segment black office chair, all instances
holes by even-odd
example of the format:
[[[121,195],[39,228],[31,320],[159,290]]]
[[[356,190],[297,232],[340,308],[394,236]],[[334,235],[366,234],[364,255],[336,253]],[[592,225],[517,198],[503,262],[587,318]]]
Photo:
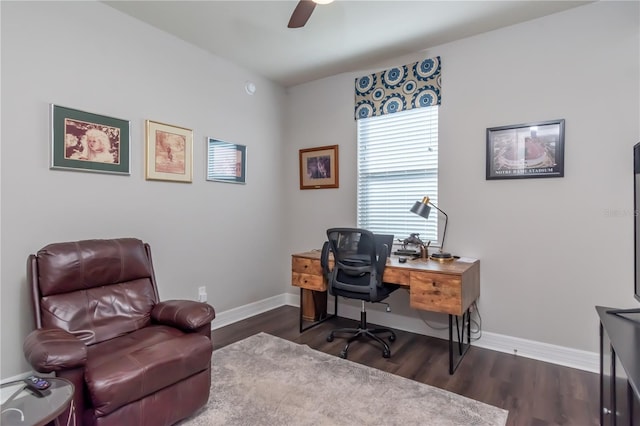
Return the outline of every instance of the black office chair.
[[[327,230],[328,241],[324,245],[321,257],[321,264],[326,275],[330,294],[336,297],[340,296],[353,299],[358,299],[362,301],[361,317],[359,328],[346,328],[333,330],[326,339],[330,342],[334,340],[334,334],[352,334],[343,350],[339,354],[341,358],[346,358],[349,345],[355,340],[363,336],[373,339],[383,346],[383,358],[389,358],[391,354],[389,346],[378,334],[383,333],[390,333],[388,338],[391,343],[396,339],[396,335],[391,329],[383,328],[367,329],[366,312],[364,302],[381,302],[400,286],[384,283],[382,279],[390,247],[385,244],[376,244],[374,234],[367,230],[354,228],[333,228]],[[334,262],[333,268],[329,270],[329,252],[333,252]]]

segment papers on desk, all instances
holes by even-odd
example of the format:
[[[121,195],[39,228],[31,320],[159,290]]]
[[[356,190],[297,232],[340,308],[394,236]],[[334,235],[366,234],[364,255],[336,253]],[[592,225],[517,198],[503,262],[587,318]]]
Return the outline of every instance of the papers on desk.
[[[461,257],[456,260],[459,262],[468,263],[472,263],[476,261],[476,259],[465,257]]]

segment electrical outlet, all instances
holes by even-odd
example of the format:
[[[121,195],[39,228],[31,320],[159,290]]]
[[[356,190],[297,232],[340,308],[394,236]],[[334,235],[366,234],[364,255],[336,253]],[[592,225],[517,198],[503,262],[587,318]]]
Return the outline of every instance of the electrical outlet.
[[[201,302],[206,302],[207,300],[207,298],[206,287],[199,287],[198,290],[198,301]]]

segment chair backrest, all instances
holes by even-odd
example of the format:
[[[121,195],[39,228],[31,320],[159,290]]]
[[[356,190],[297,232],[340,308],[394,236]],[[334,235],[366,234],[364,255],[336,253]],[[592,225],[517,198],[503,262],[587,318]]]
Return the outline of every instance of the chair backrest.
[[[34,255],[29,256],[27,268],[28,280],[31,286],[36,328],[49,327],[60,328],[77,335],[88,345],[118,337],[149,325],[151,321],[151,310],[159,301],[149,246],[138,239],[130,238],[104,240],[90,240],[56,243],[45,246]]]
[[[327,276],[330,294],[370,301],[379,301],[389,293],[381,290],[384,284],[382,280],[389,250],[386,244],[377,244],[373,233],[365,229],[351,228],[332,228],[327,230],[328,248],[334,255],[334,266]],[[326,264],[326,258],[321,262]],[[329,255],[323,253],[323,257]]]
[[[379,249],[380,249],[380,245],[384,244],[386,245],[388,250],[387,251],[388,257],[391,256],[393,244],[395,236],[392,234],[382,234],[374,233],[374,238]]]

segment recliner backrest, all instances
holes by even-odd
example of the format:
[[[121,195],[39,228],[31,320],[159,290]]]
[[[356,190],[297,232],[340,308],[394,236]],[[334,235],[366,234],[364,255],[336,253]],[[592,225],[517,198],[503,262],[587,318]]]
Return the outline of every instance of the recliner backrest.
[[[158,301],[157,289],[148,245],[135,238],[123,238],[104,240],[89,240],[49,244],[29,257],[28,273],[31,286],[37,327],[56,327],[78,335],[89,345],[117,337],[149,325],[151,321],[151,310]]]

